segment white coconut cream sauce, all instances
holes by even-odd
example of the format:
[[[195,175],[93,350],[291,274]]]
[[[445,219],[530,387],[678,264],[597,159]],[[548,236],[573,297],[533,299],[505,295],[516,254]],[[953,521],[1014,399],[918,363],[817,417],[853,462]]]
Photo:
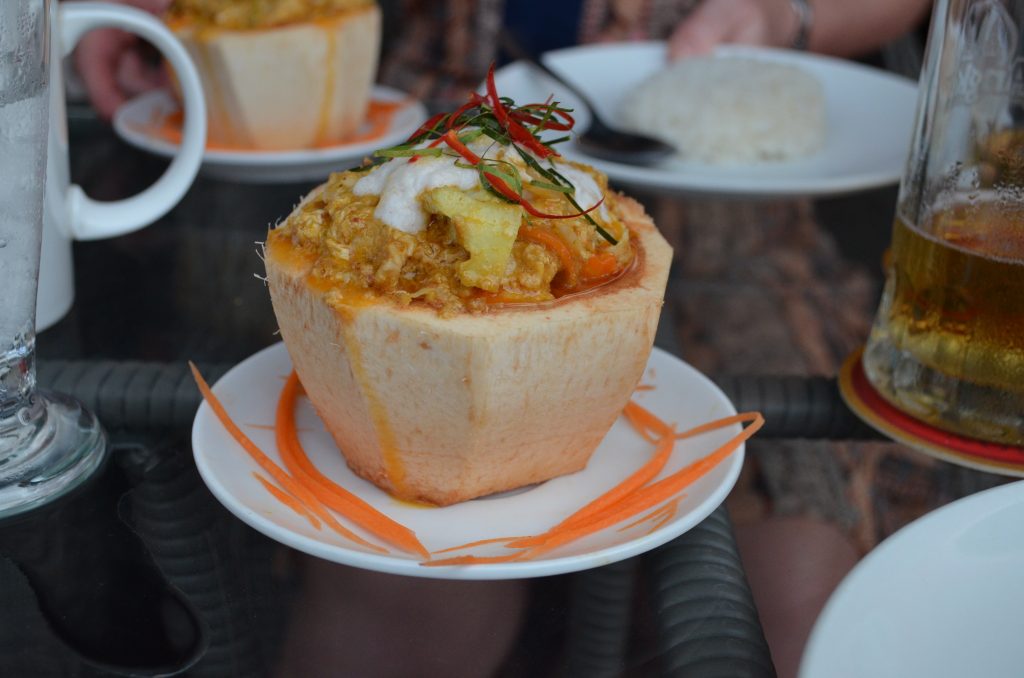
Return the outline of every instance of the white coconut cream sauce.
[[[354,195],[379,195],[380,199],[374,211],[374,217],[388,226],[410,234],[420,233],[426,226],[428,217],[419,199],[424,191],[445,186],[454,186],[468,191],[478,187],[480,179],[477,170],[456,166],[459,158],[445,155],[438,157],[421,156],[411,164],[408,158],[393,158],[358,180],[353,187]],[[603,197],[596,181],[587,173],[568,164],[555,160],[557,171],[574,186],[576,202],[584,209],[591,207]],[[482,137],[468,146],[480,156],[512,162],[525,172],[522,159],[515,153]],[[598,211],[602,219],[607,219],[609,213],[603,204]]]
[[[585,210],[596,204],[602,199],[603,195],[595,179],[585,171],[566,163],[560,163],[556,161],[556,171],[573,185],[575,192],[574,197],[577,203]],[[602,204],[597,211],[602,220],[608,220],[609,214],[606,204]]]
[[[420,157],[412,164],[405,158],[393,158],[357,181],[353,187],[354,195],[379,195],[380,199],[374,211],[375,218],[393,228],[408,233],[418,233],[426,227],[427,216],[419,201],[419,196],[424,191],[445,186],[455,186],[468,191],[479,184],[479,176],[477,170],[455,167],[455,157]]]

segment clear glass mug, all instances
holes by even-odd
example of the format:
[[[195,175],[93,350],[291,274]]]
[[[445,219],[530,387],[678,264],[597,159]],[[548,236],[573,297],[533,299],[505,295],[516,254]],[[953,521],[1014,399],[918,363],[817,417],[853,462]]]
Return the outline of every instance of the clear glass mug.
[[[898,199],[884,291],[864,355],[866,376],[885,399],[897,407],[943,430],[1009,445],[1024,445],[1024,39],[1024,0],[939,0],[935,5],[921,80],[915,129]]]

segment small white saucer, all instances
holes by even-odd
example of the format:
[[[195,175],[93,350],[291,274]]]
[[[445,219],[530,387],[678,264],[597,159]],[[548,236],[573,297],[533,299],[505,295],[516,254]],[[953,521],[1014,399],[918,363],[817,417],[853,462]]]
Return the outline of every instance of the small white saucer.
[[[403,142],[427,117],[424,105],[400,90],[377,84],[372,93],[372,100],[386,102],[407,102],[394,113],[385,131],[375,137],[329,147],[286,151],[268,151],[210,148],[204,153],[201,174],[215,178],[248,183],[282,183],[323,180],[332,172],[344,170],[358,165],[375,150]],[[167,91],[157,90],[140,95],[121,106],[114,115],[113,124],[116,133],[128,143],[143,150],[167,157],[176,155],[178,144],[165,131],[165,121],[180,110],[177,101]]]
[[[652,532],[649,522],[620,531],[619,524],[530,561],[472,565],[424,567],[416,557],[402,553],[378,554],[346,540],[326,528],[319,530],[272,497],[252,474],[258,467],[221,425],[206,402],[197,411],[192,434],[195,461],[205,483],[221,503],[236,516],[265,535],[291,547],[334,562],[393,574],[448,579],[508,579],[553,575],[601,566],[646,552],[691,529],[720,505],[735,483],[744,459],[744,446],[689,487],[672,519]],[[351,472],[308,401],[303,397],[296,417],[301,440],[314,464],[328,477],[412,530],[428,550],[435,551],[481,539],[541,533],[624,479],[648,459],[653,449],[620,417],[584,470],[523,490],[438,508],[400,502]],[[213,389],[231,416],[267,455],[279,462],[272,426],[283,380],[293,369],[284,344],[276,344],[246,359],[221,378]],[[736,413],[732,404],[710,380],[672,355],[655,348],[642,382],[656,388],[635,393],[635,401],[682,429]],[[664,474],[671,473],[714,450],[741,430],[736,424],[689,440],[679,441]],[[475,555],[494,555],[508,551],[498,544],[472,549]]]

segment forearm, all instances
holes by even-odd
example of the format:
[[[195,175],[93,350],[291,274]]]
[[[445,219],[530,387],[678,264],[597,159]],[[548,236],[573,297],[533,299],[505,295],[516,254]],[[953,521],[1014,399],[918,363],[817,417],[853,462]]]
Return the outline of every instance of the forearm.
[[[932,4],[931,0],[810,0],[813,11],[813,22],[809,38],[809,50],[844,57],[857,56],[875,50],[912,30],[924,17]]]
[[[722,43],[750,44],[777,47],[791,47],[799,34],[799,13],[791,0],[703,0],[672,34],[669,43],[669,57],[673,59],[705,53]],[[810,0],[811,18],[807,49],[843,57],[855,57],[875,50],[913,29],[926,13],[932,0]]]

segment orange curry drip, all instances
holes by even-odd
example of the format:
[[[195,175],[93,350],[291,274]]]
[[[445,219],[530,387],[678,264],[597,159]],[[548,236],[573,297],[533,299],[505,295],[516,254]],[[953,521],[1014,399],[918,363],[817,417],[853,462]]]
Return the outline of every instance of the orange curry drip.
[[[334,94],[335,76],[335,65],[337,53],[336,43],[337,43],[335,32],[327,28],[325,32],[327,43],[327,52],[325,58],[325,68],[328,76],[324,79],[325,85],[319,115],[318,126],[314,143],[314,147],[324,147],[329,138],[329,131],[331,123]]]
[[[408,103],[407,101],[391,101],[371,100],[368,105],[366,117],[358,132],[339,141],[318,143],[312,148],[327,148],[345,143],[355,143],[369,141],[383,136],[390,127],[396,113]],[[154,122],[152,129],[158,137],[175,144],[180,144],[182,139],[183,112],[179,110],[169,114]],[[257,149],[227,144],[221,144],[207,140],[206,150],[223,151],[253,151]]]

